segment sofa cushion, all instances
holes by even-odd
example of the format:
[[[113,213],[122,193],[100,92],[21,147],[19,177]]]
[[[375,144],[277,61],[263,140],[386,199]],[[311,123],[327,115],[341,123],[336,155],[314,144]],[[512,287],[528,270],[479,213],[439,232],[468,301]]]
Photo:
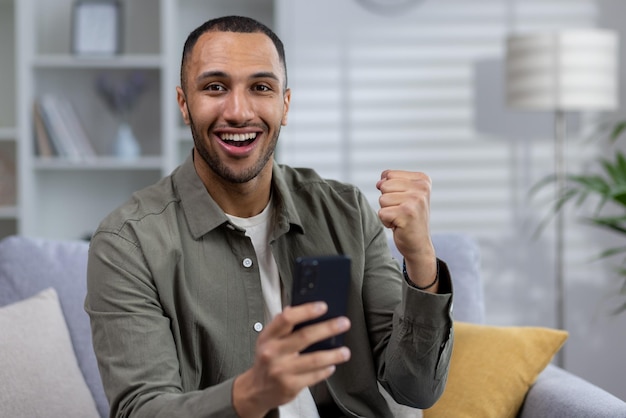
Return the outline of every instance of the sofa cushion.
[[[453,318],[464,322],[483,323],[485,314],[480,262],[480,250],[477,242],[470,236],[460,233],[433,233],[432,240],[438,258],[444,261],[447,265],[452,279],[454,292],[454,301]],[[403,258],[395,246],[394,240],[390,236],[388,243],[393,256],[401,266]]]
[[[424,411],[424,418],[435,417],[473,417],[516,418],[528,389],[567,339],[568,332],[540,327],[503,327],[454,322],[455,337],[447,384],[443,395],[433,407]]]
[[[108,416],[109,408],[100,377],[92,344],[89,318],[84,309],[84,301],[86,293],[86,272],[88,248],[88,241],[70,241],[35,238],[20,236],[10,236],[0,241],[0,302],[2,306],[25,299],[49,287],[54,288],[57,293],[70,335],[79,366],[95,400],[102,417]]]
[[[626,417],[626,403],[612,394],[590,382],[554,365],[550,364],[541,373],[530,389],[525,398],[519,418],[550,417],[584,417],[605,418]]]
[[[485,312],[481,274],[481,262],[479,244],[474,238],[462,233],[436,233],[431,236],[438,258],[446,262],[452,277],[454,296],[454,303],[453,316],[455,320],[474,323],[483,323],[485,318]]]
[[[94,401],[78,366],[69,335],[56,292],[51,287],[28,299],[0,308],[0,388],[0,417],[73,417],[80,418],[99,417]]]

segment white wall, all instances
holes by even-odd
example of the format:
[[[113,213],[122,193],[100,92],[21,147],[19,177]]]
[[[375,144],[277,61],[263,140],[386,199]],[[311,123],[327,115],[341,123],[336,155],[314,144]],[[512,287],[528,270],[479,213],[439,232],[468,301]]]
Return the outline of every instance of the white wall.
[[[625,16],[622,1],[527,0],[518,2],[498,0],[424,0],[419,6],[399,16],[377,16],[359,7],[354,0],[303,2],[283,1],[278,23],[280,33],[286,44],[292,100],[289,126],[283,130],[278,160],[294,165],[312,166],[325,175],[353,182],[363,190],[376,208],[378,194],[374,185],[381,171],[390,167],[425,171],[433,178],[432,227],[435,232],[454,231],[469,233],[477,238],[482,248],[488,321],[494,324],[555,326],[552,226],[537,238],[532,235],[547,209],[541,198],[529,199],[529,187],[554,170],[551,115],[530,115],[508,110],[503,104],[502,67],[505,36],[512,31],[545,30],[561,28],[617,25],[626,27],[619,17]],[[606,264],[588,262],[609,238],[582,227],[570,213],[566,219],[567,328],[571,334],[564,350],[567,368],[626,400],[622,354],[626,349],[626,314],[612,318],[607,309],[617,285]],[[567,165],[574,171],[599,150],[599,146],[579,140],[592,115],[572,115]]]

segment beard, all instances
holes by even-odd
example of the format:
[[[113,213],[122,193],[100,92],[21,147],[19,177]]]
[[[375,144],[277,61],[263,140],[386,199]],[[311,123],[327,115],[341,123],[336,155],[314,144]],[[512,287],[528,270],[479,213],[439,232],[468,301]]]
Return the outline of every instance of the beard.
[[[249,167],[241,171],[236,171],[231,169],[220,160],[219,156],[215,153],[211,153],[203,141],[203,137],[197,129],[190,112],[188,110],[188,114],[194,146],[198,154],[212,171],[218,176],[227,182],[237,184],[242,184],[248,182],[257,177],[270,160],[274,153],[280,132],[280,124],[278,127],[274,136],[270,140],[269,145],[264,153]],[[269,132],[269,129],[262,130]]]

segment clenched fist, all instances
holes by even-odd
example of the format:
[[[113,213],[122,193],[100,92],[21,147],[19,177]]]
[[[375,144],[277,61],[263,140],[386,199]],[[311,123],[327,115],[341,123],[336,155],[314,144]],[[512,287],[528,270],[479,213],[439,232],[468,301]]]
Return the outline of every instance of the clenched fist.
[[[436,257],[429,230],[431,181],[430,177],[424,173],[395,170],[386,170],[381,174],[381,178],[377,183],[376,187],[380,190],[381,194],[379,201],[381,208],[378,214],[383,224],[392,230],[395,244],[400,253],[404,256],[407,268],[407,272],[412,282],[419,287],[424,287],[432,283],[436,276]],[[436,284],[427,290],[435,293],[438,289]]]

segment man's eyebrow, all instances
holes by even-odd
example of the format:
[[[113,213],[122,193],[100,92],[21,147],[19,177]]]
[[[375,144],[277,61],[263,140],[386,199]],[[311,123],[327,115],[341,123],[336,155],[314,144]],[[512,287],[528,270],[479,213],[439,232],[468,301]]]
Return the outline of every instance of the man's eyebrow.
[[[227,73],[223,71],[217,70],[213,70],[211,71],[206,71],[202,73],[196,78],[197,82],[201,82],[206,79],[211,78],[227,78],[229,77]],[[280,81],[277,75],[270,71],[265,72],[258,72],[251,75],[250,78],[254,79],[269,78],[278,81]]]
[[[273,79],[277,81],[280,81],[278,77],[275,73],[271,72],[267,71],[269,72],[261,72],[255,73],[250,77],[253,78],[269,78]]]
[[[212,70],[214,71],[206,71],[197,76],[196,81],[200,82],[208,78],[226,78],[229,76],[225,72],[217,70]]]

